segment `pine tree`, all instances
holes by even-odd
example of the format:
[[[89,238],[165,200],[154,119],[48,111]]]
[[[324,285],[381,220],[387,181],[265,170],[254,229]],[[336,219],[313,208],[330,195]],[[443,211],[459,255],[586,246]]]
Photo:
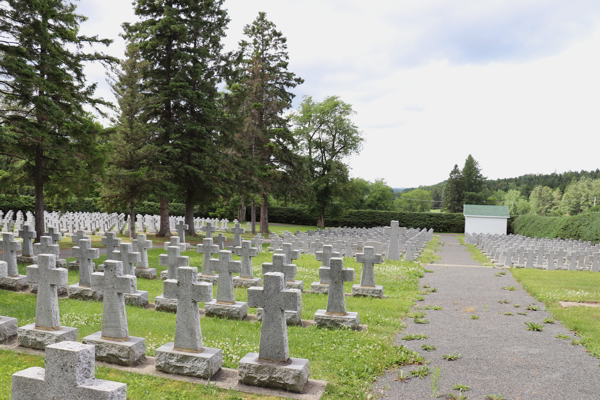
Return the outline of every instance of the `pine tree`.
[[[103,156],[99,150],[97,136],[103,130],[84,110],[84,106],[89,105],[104,116],[101,106],[110,106],[108,102],[94,96],[96,84],[87,84],[83,69],[85,62],[94,61],[111,64],[118,60],[98,52],[86,53],[83,49],[86,45],[99,44],[110,45],[110,40],[79,35],[79,24],[87,19],[75,13],[76,6],[62,0],[6,0],[0,10],[0,29],[3,33],[3,39],[0,43],[0,89],[6,105],[0,113],[0,131],[1,153],[22,161],[24,170],[35,186],[35,228],[39,239],[44,231],[44,185],[61,182],[53,187],[64,195],[68,188],[83,189],[92,181],[82,175],[103,161]]]
[[[486,178],[482,176],[480,167],[477,161],[469,154],[466,160],[461,172],[462,176],[462,188],[463,192],[475,193],[479,193],[483,190]]]
[[[455,165],[449,176],[447,183],[444,189],[443,197],[444,205],[444,211],[453,213],[462,212],[462,174],[457,165]]]

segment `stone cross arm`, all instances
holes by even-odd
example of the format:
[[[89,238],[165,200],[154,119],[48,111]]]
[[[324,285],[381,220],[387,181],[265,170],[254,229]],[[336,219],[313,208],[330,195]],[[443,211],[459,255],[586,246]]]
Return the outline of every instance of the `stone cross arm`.
[[[114,291],[118,293],[128,294],[132,294],[136,293],[136,277],[132,275],[123,275],[119,276],[115,276],[114,283]],[[104,272],[94,272],[92,275],[92,288],[101,290],[102,291],[106,290],[106,283],[107,279]]]
[[[321,282],[324,283],[330,282],[332,273],[331,268],[325,267],[320,267],[319,272]],[[341,280],[345,282],[354,280],[355,273],[354,269],[350,268],[342,268],[340,274],[341,272]]]
[[[263,308],[264,309],[268,308],[270,302],[274,302],[278,308],[284,311],[286,310],[290,310],[294,311],[298,309],[298,305],[300,301],[300,291],[297,289],[281,289],[279,298],[272,298],[273,293],[265,293],[264,289],[260,287],[252,287],[248,289],[248,303],[249,307]],[[280,273],[267,273],[264,278],[268,281],[270,276],[275,275],[279,276],[283,274]],[[268,285],[265,281],[265,287]]]

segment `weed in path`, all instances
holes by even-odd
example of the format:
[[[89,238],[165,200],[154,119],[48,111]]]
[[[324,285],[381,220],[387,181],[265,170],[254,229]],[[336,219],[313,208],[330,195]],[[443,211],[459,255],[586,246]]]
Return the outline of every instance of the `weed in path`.
[[[428,366],[423,366],[418,369],[410,372],[413,377],[418,377],[422,379],[429,375],[431,372]]]
[[[498,300],[498,303],[503,304],[508,304],[509,302],[509,300],[507,299],[501,299],[503,300]]]
[[[423,344],[425,345],[421,345],[421,349],[425,351],[432,351],[436,350],[436,346],[435,345],[431,345]]]
[[[553,324],[555,322],[553,318],[551,317],[546,317],[548,318],[544,318],[543,322],[546,324]]]
[[[527,313],[525,312],[517,312],[518,315],[527,315]]]
[[[427,319],[419,318],[415,318],[414,321],[417,324],[429,324],[429,321]]]
[[[427,273],[434,273],[434,271],[432,270],[424,269],[424,272]]]
[[[461,392],[465,392],[469,390],[469,386],[460,384],[457,384],[452,387],[453,390],[457,390]]]
[[[526,307],[527,310],[532,311],[537,311],[539,309],[537,305],[533,304],[531,304]]]
[[[565,340],[571,340],[573,339],[569,336],[561,334],[559,334],[554,337],[557,338]]]
[[[432,381],[431,385],[432,391],[432,397],[438,398],[440,395],[438,392],[440,384],[441,372],[440,367],[436,367],[432,375]]]
[[[486,395],[484,398],[484,400],[505,400],[504,396],[500,395]]]
[[[458,396],[452,393],[448,393],[446,396],[446,399],[449,400],[465,400],[468,398],[467,396],[462,394],[462,393],[459,395]]]
[[[445,360],[449,361],[453,361],[458,360],[461,356],[461,354],[457,353],[454,353],[450,354],[444,355],[441,357]]]
[[[520,307],[520,304],[514,304],[513,307],[518,308]]]
[[[413,313],[409,313],[408,316],[410,318],[424,318],[425,314],[422,312],[411,312]]]
[[[472,315],[471,318],[473,320],[478,320],[480,317],[476,315]]]
[[[515,291],[516,291],[516,287],[512,286],[504,286],[506,287],[501,287],[502,290]]]
[[[543,331],[543,325],[532,322],[525,322],[525,325],[527,325],[527,328],[525,328],[529,331],[536,331],[540,332]]]
[[[420,340],[427,339],[428,337],[427,335],[421,334],[408,334],[410,335],[406,335],[401,339],[404,340]]]
[[[425,308],[423,309],[428,310],[434,310],[438,311],[439,310],[443,310],[443,307],[439,306],[429,305],[427,305],[423,307]]]
[[[424,301],[424,297],[420,295],[416,295],[418,296],[415,296],[415,300],[418,301]]]
[[[504,315],[509,316],[514,316],[514,314],[510,312],[505,312]]]
[[[404,370],[400,370],[396,375],[396,381],[401,381],[403,382],[408,380],[412,377],[410,375],[405,373]]]

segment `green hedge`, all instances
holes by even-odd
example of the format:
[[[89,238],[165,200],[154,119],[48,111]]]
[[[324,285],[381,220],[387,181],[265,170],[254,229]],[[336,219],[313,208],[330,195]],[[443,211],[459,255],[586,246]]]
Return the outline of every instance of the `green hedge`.
[[[512,225],[512,231],[517,234],[531,237],[558,238],[591,241],[596,243],[600,242],[600,213],[585,213],[574,216],[552,217],[546,217],[534,215],[525,215],[516,217]]]

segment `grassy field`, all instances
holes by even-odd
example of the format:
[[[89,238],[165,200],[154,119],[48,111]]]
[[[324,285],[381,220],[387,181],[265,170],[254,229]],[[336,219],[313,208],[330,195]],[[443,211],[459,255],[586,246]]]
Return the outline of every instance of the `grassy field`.
[[[457,234],[456,237],[462,245],[466,245],[467,249],[471,253],[473,260],[479,263],[483,266],[494,266],[494,265],[487,256],[484,255],[475,245],[471,244],[465,244],[464,239],[464,234]]]
[[[383,264],[376,266],[377,282],[385,286],[386,299],[346,298],[348,310],[360,312],[361,323],[369,326],[368,331],[334,330],[315,328],[289,327],[290,356],[310,359],[311,378],[329,381],[324,399],[369,399],[371,383],[387,369],[397,366],[423,362],[419,355],[405,348],[394,345],[396,333],[403,328],[403,321],[419,292],[419,280],[425,271],[418,262],[387,261]],[[129,399],[248,399],[256,397],[246,394],[134,374],[127,374],[99,367],[97,377],[129,383]],[[260,324],[255,322],[226,320],[215,318],[201,318],[201,324],[206,346],[223,349],[225,367],[236,368],[238,362],[247,352],[258,352]],[[175,315],[142,308],[127,307],[130,335],[146,338],[146,354],[152,356],[160,345],[174,340]],[[63,325],[78,328],[78,340],[101,329],[103,306],[101,302],[87,302],[61,298],[60,303]],[[0,291],[0,314],[19,318],[20,326],[33,322],[35,313],[35,295]],[[10,391],[10,374],[30,366],[43,364],[42,358],[2,351],[0,355],[0,400]],[[306,289],[310,289],[311,282],[318,280],[319,263],[312,256],[304,255],[297,261],[297,279],[304,280]],[[302,298],[302,319],[311,319],[317,309],[326,308],[327,295],[304,294]],[[138,279],[138,290],[148,290],[150,301],[163,292],[163,281]],[[439,239],[436,235],[423,253],[420,262],[425,263],[434,261]],[[350,293],[352,284],[360,282],[360,266],[354,259],[346,258],[345,267],[356,269],[355,281],[346,283],[345,291]],[[271,262],[271,254],[266,252],[253,259],[254,272],[258,277],[263,262]],[[203,255],[189,250],[189,265],[203,269]],[[150,265],[160,271],[166,268],[158,266],[158,255],[166,252],[161,249],[149,250]],[[236,289],[237,300],[247,301],[247,289]],[[78,279],[77,272],[69,271],[69,283],[75,283]],[[281,227],[282,231],[286,229],[295,231],[296,227]]]

